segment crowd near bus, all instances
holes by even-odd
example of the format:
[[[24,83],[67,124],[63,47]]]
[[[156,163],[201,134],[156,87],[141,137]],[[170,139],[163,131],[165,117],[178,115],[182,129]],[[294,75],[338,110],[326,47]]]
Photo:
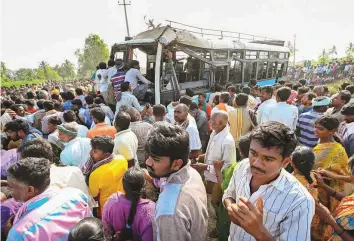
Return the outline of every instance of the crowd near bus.
[[[329,93],[327,86],[309,81],[301,75],[295,80],[280,79],[273,85],[260,86],[256,79],[250,79],[247,84],[226,81],[215,83],[209,92],[188,89],[176,100],[172,99],[161,104],[142,102],[139,96],[149,94],[147,90],[152,81],[142,75],[138,61],[125,62],[122,58],[99,64],[91,80],[61,82],[49,81],[42,84],[2,89],[1,104],[1,240],[18,241],[66,240],[73,241],[94,240],[98,241],[153,240],[204,241],[212,238],[222,241],[272,241],[319,241],[354,240],[354,84],[348,79],[337,93]]]

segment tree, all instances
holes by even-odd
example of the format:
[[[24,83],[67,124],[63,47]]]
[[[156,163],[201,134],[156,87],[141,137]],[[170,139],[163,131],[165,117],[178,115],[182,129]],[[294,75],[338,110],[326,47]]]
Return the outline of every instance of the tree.
[[[45,61],[41,61],[39,64],[39,69],[42,69],[44,74],[44,78],[42,79],[48,80],[48,74],[46,68],[46,67],[50,65],[46,62]]]
[[[72,79],[74,78],[76,74],[75,73],[75,68],[74,64],[70,62],[70,61],[66,59],[57,69],[57,71],[59,74],[63,79],[63,80],[68,79]]]
[[[333,45],[333,46],[329,51],[329,55],[331,55],[333,60],[334,56],[335,55],[339,54],[337,53],[337,49],[335,45]]]
[[[288,56],[291,56],[295,53],[293,52],[298,52],[299,50],[298,49],[294,49],[294,47],[293,43],[290,42],[292,41],[288,41],[287,46],[288,47],[290,51],[290,55]]]
[[[327,49],[323,49],[321,55],[319,57],[318,62],[321,63],[325,64],[329,63],[330,60],[328,56],[329,56],[329,53],[325,50]]]
[[[346,51],[347,54],[353,54],[354,52],[354,44],[351,42],[350,42]]]
[[[29,81],[37,79],[37,71],[33,69],[25,68],[20,68],[14,72],[14,80],[19,81]]]
[[[96,66],[101,62],[106,62],[109,58],[109,51],[107,46],[105,42],[101,39],[99,35],[95,34],[90,34],[85,40],[85,45],[83,49],[79,49],[75,51],[75,54],[78,58],[78,76],[83,77],[90,77],[92,71],[96,70]]]
[[[154,19],[147,19],[146,21],[147,16],[145,14],[144,19],[144,20],[146,24],[148,27],[148,29],[152,29],[159,28],[161,25],[161,23],[155,26],[154,21]]]
[[[1,80],[5,80],[6,78],[7,73],[7,69],[5,63],[1,61],[1,67],[0,72],[1,76]]]

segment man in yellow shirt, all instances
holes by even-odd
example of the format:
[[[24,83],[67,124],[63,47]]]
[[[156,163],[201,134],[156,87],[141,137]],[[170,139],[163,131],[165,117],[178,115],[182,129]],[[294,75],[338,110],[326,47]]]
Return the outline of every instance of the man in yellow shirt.
[[[128,162],[123,156],[119,155],[113,155],[114,142],[112,137],[106,135],[94,137],[91,141],[92,148],[90,153],[91,157],[90,160],[88,160],[83,168],[83,172],[88,182],[89,190],[91,194],[99,203],[98,217],[101,217],[104,205],[108,199],[111,195],[117,192],[124,192],[122,181],[123,176],[125,172],[128,168]]]

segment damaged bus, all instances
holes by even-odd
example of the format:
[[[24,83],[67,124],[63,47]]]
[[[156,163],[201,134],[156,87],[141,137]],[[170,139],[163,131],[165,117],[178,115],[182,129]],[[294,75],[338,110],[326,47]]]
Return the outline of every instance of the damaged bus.
[[[176,101],[188,89],[200,92],[207,92],[217,83],[223,85],[229,82],[237,84],[246,84],[251,79],[257,79],[258,85],[272,85],[279,78],[286,75],[290,50],[284,46],[284,41],[269,39],[252,35],[237,33],[236,37],[230,35],[236,32],[225,32],[221,31],[219,35],[207,33],[208,30],[181,24],[180,25],[198,29],[198,31],[172,27],[172,20],[169,25],[149,30],[138,34],[131,39],[113,45],[111,51],[111,59],[122,59],[127,63],[134,58],[134,50],[137,49],[146,54],[146,76],[155,86],[149,91],[154,98],[148,101],[154,104],[163,103],[168,100]],[[205,37],[209,35],[222,37],[217,40],[210,40]],[[225,38],[232,37],[231,41]]]

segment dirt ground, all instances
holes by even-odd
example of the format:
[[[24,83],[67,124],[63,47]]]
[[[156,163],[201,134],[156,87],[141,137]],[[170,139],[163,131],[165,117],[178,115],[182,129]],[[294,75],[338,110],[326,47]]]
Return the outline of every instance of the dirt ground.
[[[209,216],[208,229],[208,233],[206,239],[206,241],[218,241],[218,239],[210,238],[209,236],[209,232],[210,232],[215,228],[216,224],[216,218],[214,209],[211,204],[211,199],[209,194],[208,196],[208,212]]]

